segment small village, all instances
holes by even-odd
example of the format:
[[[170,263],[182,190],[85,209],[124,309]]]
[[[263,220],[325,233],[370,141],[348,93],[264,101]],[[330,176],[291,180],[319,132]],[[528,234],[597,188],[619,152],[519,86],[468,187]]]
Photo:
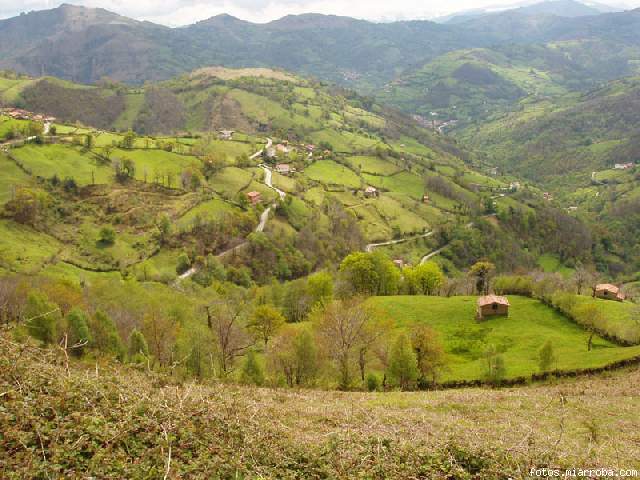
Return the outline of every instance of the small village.
[[[48,123],[52,123],[56,121],[56,117],[51,116],[39,113],[34,113],[23,109],[17,108],[0,108],[0,115],[3,115],[15,120],[25,120],[37,122]]]

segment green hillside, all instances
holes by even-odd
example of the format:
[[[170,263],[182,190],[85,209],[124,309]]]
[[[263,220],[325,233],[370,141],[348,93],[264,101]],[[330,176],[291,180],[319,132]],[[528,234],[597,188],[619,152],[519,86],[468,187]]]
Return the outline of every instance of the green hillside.
[[[489,318],[485,321],[478,323],[475,317],[476,297],[380,297],[371,300],[373,305],[382,309],[394,319],[398,328],[409,330],[413,326],[423,323],[432,327],[442,340],[447,357],[447,368],[442,374],[442,381],[478,380],[485,372],[486,352],[492,345],[503,356],[506,369],[506,378],[527,377],[539,371],[537,355],[541,347],[549,340],[559,352],[552,368],[559,371],[586,369],[603,366],[627,358],[632,358],[640,355],[640,347],[620,347],[602,339],[595,339],[593,351],[587,351],[588,332],[537,300],[509,295],[510,308],[508,317]],[[601,305],[606,312],[611,312],[610,305]]]
[[[527,108],[528,103],[547,99],[556,99],[572,92],[586,92],[609,80],[622,76],[617,63],[628,63],[622,58],[630,52],[615,52],[610,45],[586,39],[575,39],[536,45],[506,44],[488,48],[453,51],[438,57],[418,69],[408,72],[389,83],[377,94],[380,100],[397,106],[405,111],[419,114],[429,121],[433,120],[440,121],[457,120],[456,128],[478,123],[497,114],[514,111],[519,112]],[[634,63],[629,61],[625,74],[630,75],[639,73]],[[434,119],[432,112],[438,114]]]
[[[521,111],[498,116],[480,125],[471,126],[459,134],[469,145],[484,152],[491,161],[502,168],[551,185],[570,182],[574,186],[589,180],[592,172],[612,167],[616,163],[635,162],[638,155],[635,137],[637,118],[637,95],[640,84],[636,76],[608,84],[604,87],[581,95],[575,94],[552,101],[530,102],[523,104]]]

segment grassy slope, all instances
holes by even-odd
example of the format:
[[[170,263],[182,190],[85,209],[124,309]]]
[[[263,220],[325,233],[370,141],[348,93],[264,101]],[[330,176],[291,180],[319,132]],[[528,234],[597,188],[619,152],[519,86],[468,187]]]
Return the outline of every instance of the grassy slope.
[[[482,124],[469,127],[459,134],[473,148],[485,150],[492,162],[507,169],[539,181],[555,182],[558,187],[588,184],[592,172],[620,163],[634,160],[638,153],[634,135],[634,127],[637,123],[638,99],[637,91],[640,87],[638,77],[609,83],[604,87],[582,95],[570,95],[551,101],[546,100],[524,104],[520,110],[506,115],[499,115]]]
[[[0,220],[0,268],[14,271],[30,273],[35,273],[46,263],[56,256],[62,247],[58,241],[46,235],[36,232],[29,228],[7,220]]]
[[[638,333],[639,326],[638,319],[639,314],[637,305],[628,301],[623,302],[611,301],[594,298],[590,296],[577,296],[578,304],[593,304],[598,308],[606,320],[606,331],[610,332],[620,338],[624,338],[640,340]]]
[[[0,389],[3,393],[2,432],[0,439],[0,475],[4,478],[86,476],[133,478],[146,476],[175,478],[208,476],[213,472],[222,477],[307,478],[481,478],[525,477],[532,465],[562,467],[606,465],[611,468],[638,468],[640,434],[636,426],[640,400],[633,387],[640,382],[640,370],[634,369],[599,377],[570,380],[562,384],[500,390],[469,389],[453,391],[402,393],[350,393],[200,385],[168,386],[136,370],[72,363],[67,375],[58,355],[31,347],[20,347],[3,334],[0,338]]]
[[[78,147],[71,147],[63,145],[48,145],[42,146],[30,145],[11,150],[12,154],[29,170],[36,176],[49,179],[55,174],[61,179],[69,177],[74,179],[80,185],[89,185],[94,177],[96,184],[109,183],[112,178],[112,171],[108,165],[98,164],[95,158],[84,152]]]
[[[26,186],[31,184],[31,178],[12,161],[4,155],[0,153],[0,205],[11,199],[14,191],[22,186]]]
[[[588,353],[586,343],[589,335],[586,331],[536,300],[522,297],[510,296],[510,316],[490,319],[480,324],[475,319],[476,297],[380,297],[373,300],[373,304],[379,306],[391,316],[400,328],[408,328],[419,322],[425,322],[434,328],[440,335],[449,359],[448,370],[443,375],[443,380],[470,380],[482,377],[484,359],[481,354],[490,343],[503,352],[508,377],[527,376],[538,371],[537,352],[547,340],[552,340],[557,357],[555,368],[559,370],[573,370],[601,366],[623,359],[640,355],[640,347],[619,347],[603,339],[597,339],[593,350]]]

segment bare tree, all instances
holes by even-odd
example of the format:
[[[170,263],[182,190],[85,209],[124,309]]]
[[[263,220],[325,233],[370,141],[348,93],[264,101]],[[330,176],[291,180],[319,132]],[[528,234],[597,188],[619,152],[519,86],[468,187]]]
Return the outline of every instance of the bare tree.
[[[218,300],[206,307],[207,323],[215,338],[217,358],[223,377],[232,371],[235,358],[243,354],[253,343],[252,339],[246,330],[244,325],[248,316],[247,300],[236,295],[229,295]]]
[[[323,312],[317,314],[315,321],[316,332],[319,340],[329,358],[333,361],[339,373],[340,388],[345,389],[349,387],[352,377],[352,367],[357,357],[362,369],[364,369],[367,353],[371,347],[380,336],[373,331],[373,325],[375,321],[375,314],[370,308],[363,304],[361,299],[356,298],[351,300],[335,301],[326,306]]]
[[[581,295],[584,288],[591,285],[595,282],[596,278],[595,273],[587,269],[580,265],[575,271],[573,278],[576,286],[577,294]]]
[[[7,277],[3,278],[0,278],[0,323],[5,323],[8,325],[11,320],[18,321],[21,315],[25,302],[25,293],[24,289],[20,288],[20,281],[15,277]]]

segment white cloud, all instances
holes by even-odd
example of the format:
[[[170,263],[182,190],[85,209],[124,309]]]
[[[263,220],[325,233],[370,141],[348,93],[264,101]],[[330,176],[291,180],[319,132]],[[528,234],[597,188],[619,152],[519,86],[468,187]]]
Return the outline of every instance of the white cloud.
[[[341,15],[377,21],[430,18],[468,9],[514,4],[518,0],[449,0],[445,3],[437,0],[261,0],[68,0],[69,3],[91,7],[100,7],[133,18],[174,26],[187,25],[223,13],[254,22],[267,22],[289,14],[316,13]],[[0,18],[13,16],[25,11],[53,8],[64,2],[58,0],[0,0]],[[640,0],[627,0],[635,5],[640,5]]]

